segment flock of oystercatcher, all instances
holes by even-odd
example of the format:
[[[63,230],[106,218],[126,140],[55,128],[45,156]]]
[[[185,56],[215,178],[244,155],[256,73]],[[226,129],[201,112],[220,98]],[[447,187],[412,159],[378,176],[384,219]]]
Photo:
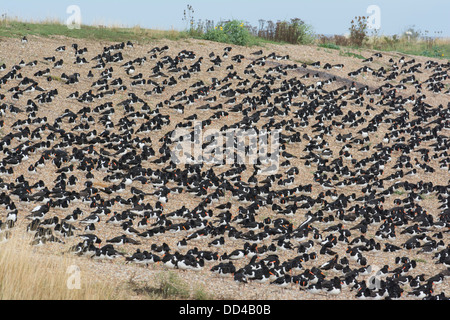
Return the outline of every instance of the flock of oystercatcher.
[[[219,52],[202,55],[188,49],[179,51],[166,46],[148,48],[145,55],[135,56],[135,46],[131,41],[106,46],[98,53],[74,43],[51,48],[52,54],[28,62],[26,54],[30,41],[24,38],[21,44],[26,52],[13,63],[0,65],[0,138],[1,238],[6,242],[16,229],[22,226],[33,236],[33,246],[77,242],[67,250],[77,255],[98,260],[122,259],[127,263],[162,266],[191,272],[205,270],[243,284],[264,283],[302,292],[336,295],[346,290],[359,299],[398,299],[404,297],[427,299],[446,299],[449,273],[450,179],[450,113],[448,72],[450,63],[442,60],[419,62],[414,59],[375,53],[353,70],[343,63],[333,64],[323,61],[296,64],[289,56],[259,50],[246,55],[238,53],[239,47],[226,46]],[[181,137],[203,151],[210,150],[208,159],[185,152],[183,162],[173,154],[182,139],[173,134],[182,129],[185,134]],[[266,172],[269,147],[257,139],[261,132],[277,132],[277,155],[270,172]],[[432,274],[421,272],[420,264],[435,265],[440,271]],[[375,257],[385,257],[393,263],[377,266]],[[447,103],[435,105],[429,101],[438,97]],[[253,133],[248,144],[242,140],[247,132]],[[215,132],[204,139],[198,132]],[[368,78],[376,86],[363,85]],[[263,153],[252,162],[245,159]]]

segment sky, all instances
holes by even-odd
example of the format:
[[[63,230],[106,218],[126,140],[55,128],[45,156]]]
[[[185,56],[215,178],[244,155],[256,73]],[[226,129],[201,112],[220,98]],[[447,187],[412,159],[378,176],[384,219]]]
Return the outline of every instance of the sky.
[[[356,16],[371,16],[371,26],[379,29],[379,34],[384,35],[402,34],[408,27],[414,26],[416,30],[427,31],[432,35],[450,37],[450,0],[444,0],[336,0],[178,0],[129,0],[125,1],[113,0],[106,1],[94,0],[39,0],[2,0],[0,6],[0,15],[5,13],[10,17],[17,17],[23,20],[41,21],[47,19],[59,20],[65,22],[73,14],[66,9],[73,4],[79,7],[82,24],[93,25],[117,25],[131,27],[138,25],[144,28],[168,30],[169,29],[184,30],[187,26],[183,18],[183,13],[189,3],[194,9],[194,20],[212,20],[216,22],[223,20],[235,19],[247,21],[253,26],[257,26],[260,19],[276,21],[299,18],[311,25],[317,34],[347,34],[351,20]]]

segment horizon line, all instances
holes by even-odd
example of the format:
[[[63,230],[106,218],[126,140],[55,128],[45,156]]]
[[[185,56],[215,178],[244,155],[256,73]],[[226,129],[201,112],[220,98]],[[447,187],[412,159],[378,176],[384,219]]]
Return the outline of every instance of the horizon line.
[[[81,26],[107,28],[132,29],[136,27],[149,30],[186,32],[188,31],[187,29],[175,28],[172,24],[172,28],[163,28],[157,27],[141,26],[138,22],[138,24],[131,25],[126,23],[118,22],[105,24],[94,22],[88,23],[82,23]],[[0,15],[0,22],[7,21],[5,20],[24,23],[47,24],[45,23],[52,24],[51,23],[55,24],[66,25],[65,19],[54,17],[48,17],[35,20],[33,19],[29,19],[17,16],[8,16],[6,12]],[[442,38],[449,38],[450,34],[448,35],[440,34],[442,35],[432,35],[440,32],[436,31],[426,35],[423,35],[421,30],[415,30],[420,33],[419,38],[425,37],[437,39]],[[338,36],[343,36],[347,37],[350,33],[315,33],[316,36],[323,36],[327,37]],[[387,36],[404,35],[404,31],[403,33],[396,33],[390,34],[378,33],[377,36]],[[221,19],[219,22],[230,21],[234,19]],[[267,21],[272,21],[279,22],[288,20],[264,20]],[[251,25],[249,21],[245,21],[251,28],[256,26]],[[368,35],[369,38],[374,36],[372,35]],[[202,21],[200,18],[198,21]],[[429,32],[426,29],[425,32]]]

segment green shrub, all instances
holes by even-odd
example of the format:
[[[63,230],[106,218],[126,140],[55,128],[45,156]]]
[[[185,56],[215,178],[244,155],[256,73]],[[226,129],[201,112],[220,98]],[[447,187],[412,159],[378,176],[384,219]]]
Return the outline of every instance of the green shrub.
[[[291,19],[291,23],[287,25],[291,30],[292,28],[293,40],[291,43],[296,44],[310,44],[314,42],[315,38],[315,34],[312,26],[307,24],[303,21],[301,19],[295,18],[296,19]]]
[[[239,20],[231,20],[233,21],[223,22],[219,23],[214,29],[208,31],[203,35],[204,39],[218,42],[235,44],[244,46],[249,44],[251,40],[251,34],[245,26],[244,22]]]

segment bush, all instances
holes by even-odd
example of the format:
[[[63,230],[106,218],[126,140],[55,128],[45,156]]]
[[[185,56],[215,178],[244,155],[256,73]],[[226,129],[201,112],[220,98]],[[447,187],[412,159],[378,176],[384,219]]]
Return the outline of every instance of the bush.
[[[203,35],[204,39],[218,42],[235,44],[244,46],[249,44],[251,40],[251,34],[245,26],[245,22],[238,20],[231,20],[233,21],[223,22],[219,23],[214,29],[208,31]]]
[[[314,32],[312,27],[300,19],[296,18],[289,21],[279,21],[275,23],[272,21],[259,20],[259,29],[254,28],[253,35],[270,41],[281,42],[285,42],[293,44],[310,44],[314,42],[316,36]]]
[[[296,28],[297,34],[297,44],[311,44],[315,41],[316,37],[316,35],[312,26],[308,24],[307,24],[300,20],[301,23],[296,24],[298,23],[294,20],[298,20],[297,19],[293,19],[292,21],[295,28]]]
[[[290,22],[286,21],[278,22],[277,24],[275,34],[276,32],[275,38],[279,40],[284,41],[293,44],[311,44],[314,40],[314,34],[312,30],[312,27],[306,24],[300,19],[296,18],[291,20]]]
[[[355,17],[355,19],[351,21],[350,34],[350,41],[352,45],[359,47],[361,47],[363,44],[367,39],[367,29],[368,31],[367,21],[368,17],[362,16],[358,16],[360,17]]]

